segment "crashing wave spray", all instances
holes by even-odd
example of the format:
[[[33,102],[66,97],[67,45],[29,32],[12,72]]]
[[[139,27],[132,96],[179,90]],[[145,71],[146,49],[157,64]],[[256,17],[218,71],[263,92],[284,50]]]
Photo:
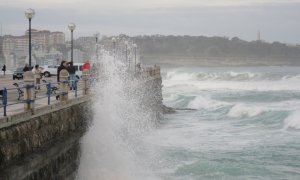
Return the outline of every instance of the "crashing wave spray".
[[[145,162],[136,154],[140,154],[140,150],[143,149],[141,139],[142,135],[152,129],[156,123],[152,113],[144,106],[143,97],[145,91],[142,87],[140,81],[133,77],[128,73],[124,64],[113,57],[108,55],[104,55],[100,75],[100,80],[97,85],[94,106],[94,118],[93,123],[86,134],[83,138],[81,144],[81,155],[77,178],[79,180],[111,180],[127,180],[142,179],[148,179],[144,177],[152,177],[151,173],[146,165],[149,162]]]

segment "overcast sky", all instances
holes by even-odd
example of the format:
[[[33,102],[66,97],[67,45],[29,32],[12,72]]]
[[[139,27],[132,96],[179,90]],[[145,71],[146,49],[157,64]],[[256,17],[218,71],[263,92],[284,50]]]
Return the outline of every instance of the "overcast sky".
[[[269,42],[278,41],[289,43],[296,43],[300,44],[300,0],[105,0],[107,1],[99,0],[0,0],[0,22],[2,25],[2,34],[23,35],[28,26],[28,21],[25,17],[24,12],[27,8],[35,8],[36,14],[32,22],[32,28],[39,29],[48,29],[52,31],[61,31],[65,32],[68,39],[70,33],[67,26],[70,22],[74,22],[77,26],[74,32],[75,37],[91,35],[98,31],[103,35],[113,35],[121,33],[131,35],[148,35],[152,34],[177,35],[183,35],[226,36],[231,38],[236,36],[249,41],[256,39],[257,31],[261,31],[261,38]]]

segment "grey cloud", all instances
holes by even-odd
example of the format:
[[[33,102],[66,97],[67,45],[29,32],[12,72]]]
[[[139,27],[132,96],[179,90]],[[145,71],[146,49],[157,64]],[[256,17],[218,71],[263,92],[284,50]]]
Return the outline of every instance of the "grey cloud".
[[[68,34],[67,24],[72,21],[77,23],[76,36],[93,34],[96,30],[106,34],[112,34],[125,33],[130,35],[147,34],[202,35],[215,36],[227,36],[232,37],[237,36],[243,39],[252,40],[256,39],[256,32],[260,30],[263,38],[268,41],[279,41],[295,43],[300,43],[300,36],[298,35],[300,31],[299,19],[300,15],[300,3],[290,3],[288,4],[265,4],[257,6],[214,7],[183,7],[169,8],[141,9],[137,11],[128,12],[119,12],[113,11],[110,13],[104,13],[92,11],[88,13],[78,12],[71,9],[58,10],[48,9],[38,10],[35,18],[33,22],[35,27],[43,29],[47,28],[53,30],[58,30],[63,31]],[[26,27],[26,20],[24,16],[24,10],[16,9],[6,9],[0,8],[1,22],[8,26],[22,24]],[[17,29],[16,32],[24,32],[24,30]]]

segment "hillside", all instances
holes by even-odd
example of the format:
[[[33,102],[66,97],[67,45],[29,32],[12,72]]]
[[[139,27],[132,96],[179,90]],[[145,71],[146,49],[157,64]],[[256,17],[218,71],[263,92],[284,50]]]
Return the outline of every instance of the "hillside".
[[[291,46],[278,42],[269,43],[261,41],[256,41],[248,42],[235,37],[231,39],[223,37],[186,36],[166,36],[156,35],[154,36],[143,36],[131,37],[138,45],[140,49],[141,59],[142,62],[152,64],[154,63],[159,64],[177,64],[179,65],[184,64],[212,66],[227,65],[234,65],[238,66],[241,65],[300,65],[300,46]]]

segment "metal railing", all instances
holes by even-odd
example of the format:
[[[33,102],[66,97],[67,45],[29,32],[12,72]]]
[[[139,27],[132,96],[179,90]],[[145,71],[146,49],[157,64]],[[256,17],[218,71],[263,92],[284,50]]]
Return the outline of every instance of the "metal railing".
[[[45,99],[47,98],[47,103],[44,105],[50,105],[51,103],[51,97],[52,97],[56,96],[56,100],[60,100],[61,101],[60,97],[64,96],[68,96],[69,92],[74,93],[74,97],[77,98],[78,96],[78,91],[82,91],[85,92],[92,89],[95,84],[94,82],[98,80],[95,78],[90,77],[83,80],[75,80],[75,88],[72,88],[72,90],[62,91],[60,86],[65,86],[69,89],[71,84],[74,83],[74,80],[63,81],[57,82],[51,82],[51,80],[44,83],[34,85],[30,85],[22,83],[18,83],[18,87],[8,88],[4,87],[1,91],[3,92],[0,95],[0,96],[2,100],[2,104],[0,104],[0,108],[3,109],[3,116],[7,116],[7,108],[14,105],[21,104],[26,104],[28,105],[35,102],[36,100]],[[35,97],[31,97],[27,95],[26,94],[26,93],[33,90],[34,87],[35,89],[33,95]],[[83,85],[88,85],[81,88],[79,88],[80,81],[81,82],[82,82],[86,81]],[[11,96],[15,98],[10,101],[9,100],[9,96]],[[45,91],[42,91],[43,87],[46,87]],[[17,100],[15,95],[20,96]],[[37,88],[42,89],[40,90],[36,90]],[[45,96],[40,94],[45,93]],[[86,82],[90,82],[91,83],[86,83]]]
[[[0,109],[3,109],[3,116],[7,116],[7,107],[12,106],[18,104],[24,104],[24,108],[25,110],[34,109],[33,104],[36,100],[43,99],[47,98],[47,105],[51,105],[51,97],[55,96],[59,97],[60,101],[64,101],[64,100],[68,99],[69,92],[73,92],[76,99],[78,96],[78,91],[82,91],[85,95],[92,87],[98,79],[92,76],[88,73],[89,74],[83,74],[82,79],[78,80],[75,80],[75,87],[73,91],[66,90],[73,81],[71,80],[66,80],[62,81],[58,82],[54,82],[48,81],[49,82],[39,84],[35,86],[32,80],[31,83],[33,84],[25,84],[25,79],[23,84],[18,87],[12,88],[8,88],[4,87],[2,90],[2,97],[0,96],[2,99],[2,104],[0,104]],[[135,74],[139,74],[137,73],[140,72],[140,77],[147,79],[154,79],[160,77],[160,66],[149,67],[145,66],[137,71]],[[8,91],[18,91],[19,95],[18,101],[14,102],[8,102],[8,98],[11,93]],[[40,96],[40,91],[32,91],[33,88],[40,87],[44,86],[46,87],[46,93],[44,96]],[[83,82],[83,88],[78,88],[78,84],[81,82]],[[67,79],[68,76],[63,76]],[[23,100],[20,101],[21,96]],[[57,90],[60,93],[56,93]]]

